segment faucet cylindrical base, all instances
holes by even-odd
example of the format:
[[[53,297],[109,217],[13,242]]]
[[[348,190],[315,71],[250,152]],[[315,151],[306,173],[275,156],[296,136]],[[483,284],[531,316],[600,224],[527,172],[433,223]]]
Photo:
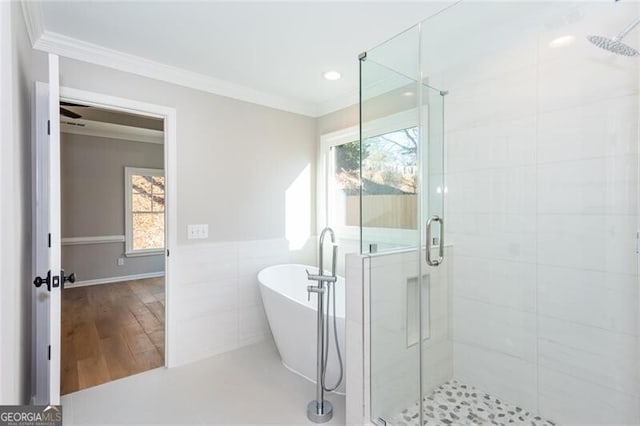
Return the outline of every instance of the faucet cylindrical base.
[[[316,400],[311,400],[307,406],[307,416],[309,420],[315,423],[323,423],[327,422],[332,419],[333,413],[333,407],[330,402],[325,400],[320,403]]]

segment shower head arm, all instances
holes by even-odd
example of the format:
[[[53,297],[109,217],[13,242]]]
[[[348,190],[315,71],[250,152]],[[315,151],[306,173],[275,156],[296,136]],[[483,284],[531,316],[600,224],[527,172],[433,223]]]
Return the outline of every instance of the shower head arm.
[[[620,41],[640,23],[640,18],[638,18],[621,31],[613,40],[616,41]]]

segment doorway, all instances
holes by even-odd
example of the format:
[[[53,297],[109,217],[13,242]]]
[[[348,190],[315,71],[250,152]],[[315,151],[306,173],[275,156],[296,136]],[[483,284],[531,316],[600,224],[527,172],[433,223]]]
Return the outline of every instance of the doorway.
[[[163,366],[165,355],[165,192],[163,119],[71,102],[62,99],[60,105],[62,265],[74,276],[61,292],[61,372],[60,391],[62,395]]]
[[[33,291],[32,386],[32,404],[59,404],[61,384],[61,289],[70,283],[73,270],[63,271],[61,263],[62,240],[61,231],[60,113],[61,101],[74,104],[91,106],[117,112],[129,113],[163,120],[163,137],[166,208],[164,212],[164,258],[165,290],[164,367],[172,366],[172,334],[171,312],[172,264],[169,256],[177,240],[176,168],[177,138],[176,110],[170,107],[66,87],[59,87],[59,63],[57,55],[49,54],[49,83],[35,82],[35,113],[33,118],[32,195],[33,216],[32,229],[34,287]]]

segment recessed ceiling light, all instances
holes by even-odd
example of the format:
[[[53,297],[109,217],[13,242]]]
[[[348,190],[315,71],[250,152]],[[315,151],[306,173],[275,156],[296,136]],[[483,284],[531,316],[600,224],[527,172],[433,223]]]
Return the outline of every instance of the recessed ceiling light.
[[[571,44],[576,40],[575,36],[570,35],[566,35],[557,38],[553,40],[549,43],[549,47],[554,48],[558,48],[565,47]]]
[[[328,71],[323,74],[324,78],[328,80],[333,81],[337,80],[341,78],[341,74],[339,72],[331,70],[332,71]]]
[[[414,92],[410,91],[407,91],[403,93],[403,96],[409,97],[414,96]]]

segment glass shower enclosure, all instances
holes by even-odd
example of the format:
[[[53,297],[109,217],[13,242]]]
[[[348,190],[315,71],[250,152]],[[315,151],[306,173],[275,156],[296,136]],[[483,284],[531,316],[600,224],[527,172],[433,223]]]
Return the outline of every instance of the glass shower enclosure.
[[[639,60],[590,43],[589,35],[615,36],[640,16],[638,2],[468,2],[460,1],[360,56],[360,211],[361,253],[367,257],[366,305],[368,309],[367,373],[370,381],[366,413],[375,425],[481,424],[640,424],[640,390],[639,297],[637,276]],[[639,33],[629,32],[623,42],[639,48]]]

